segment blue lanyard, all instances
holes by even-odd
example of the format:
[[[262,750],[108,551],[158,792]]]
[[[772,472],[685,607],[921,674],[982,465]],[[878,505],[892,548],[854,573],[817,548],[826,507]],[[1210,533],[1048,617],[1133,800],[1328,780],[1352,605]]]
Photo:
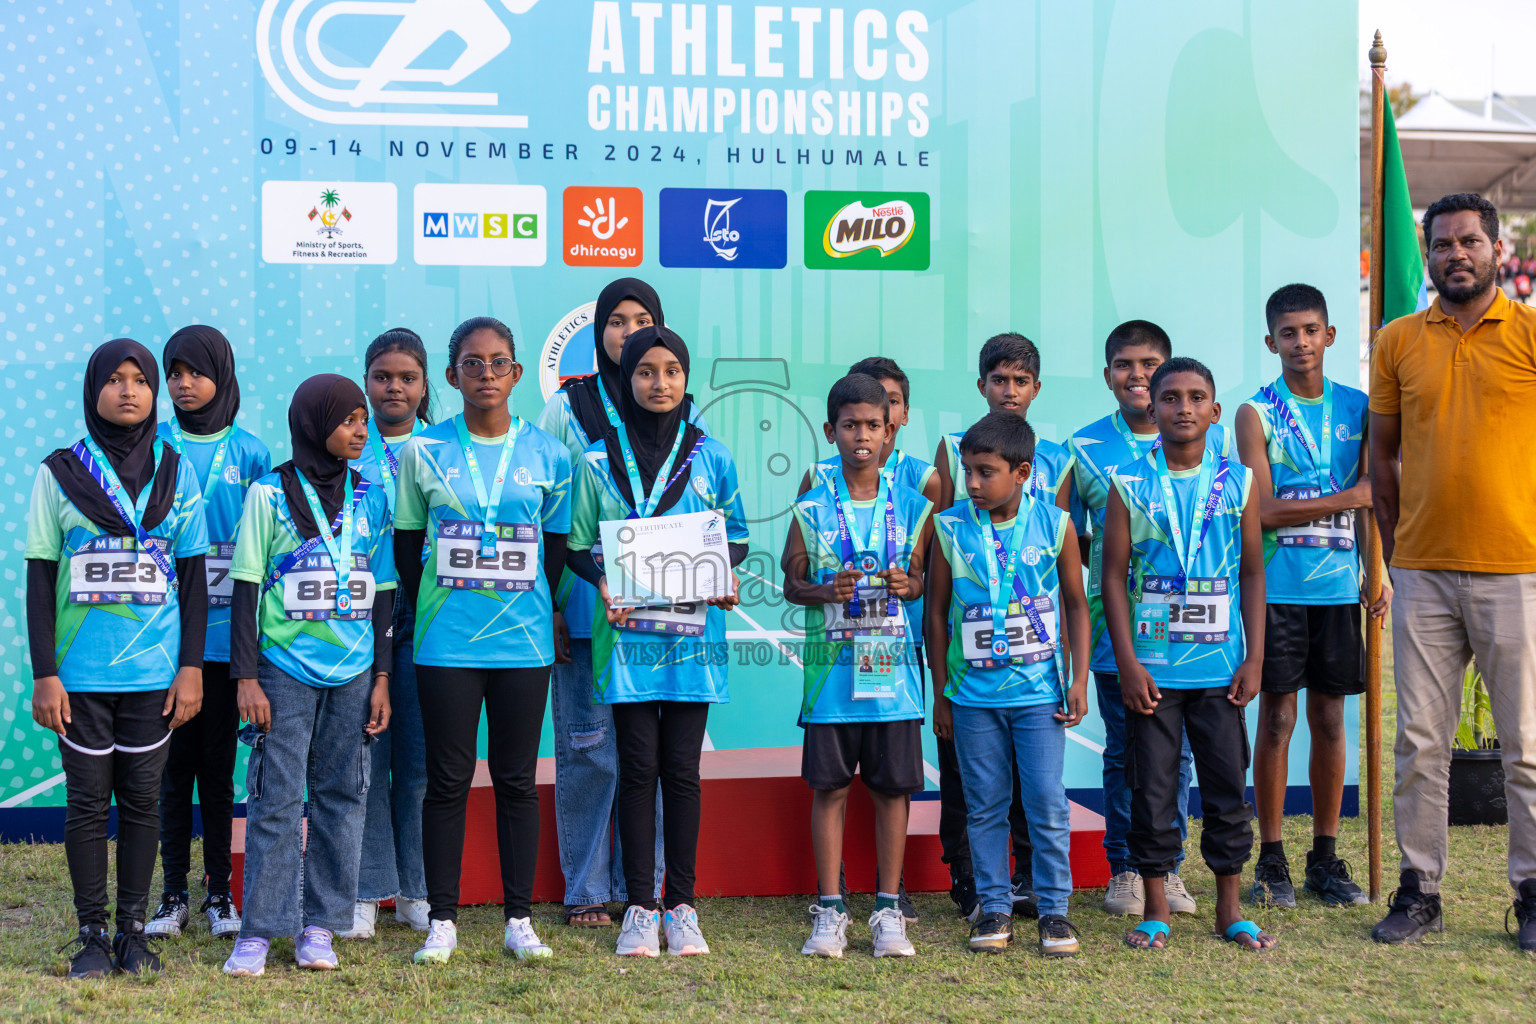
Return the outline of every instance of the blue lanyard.
[[[1006,617],[1009,591],[1013,593],[1042,644],[1050,644],[1052,640],[1043,619],[1026,588],[1019,572],[1022,560],[1021,550],[1026,533],[1028,518],[1033,514],[1035,499],[1026,493],[1017,512],[1006,548],[995,532],[989,513],[978,512],[973,505],[972,512],[983,536],[993,625],[992,652],[996,658],[1007,658],[1010,644],[1006,632]]]
[[[654,514],[666,490],[677,477],[677,472],[669,479],[665,479],[659,472],[654,479],[650,493],[641,500],[642,486],[639,470],[626,427],[621,421],[615,424],[631,491],[631,497],[637,518],[647,518]],[[675,440],[662,466],[671,465],[681,446],[688,424],[683,420],[679,425]],[[702,443],[702,436],[684,463],[684,467],[690,462]]]
[[[601,376],[597,374],[596,388],[610,425],[617,429],[621,427],[622,421],[619,413],[607,394],[602,382]]]
[[[1112,416],[1112,423],[1132,453],[1130,461],[1134,461],[1142,456],[1143,452],[1140,439],[1132,432],[1120,413],[1116,411]],[[1159,438],[1154,437],[1151,444],[1155,446]]]
[[[1196,492],[1197,502],[1192,510],[1189,534],[1194,536],[1192,545],[1178,517],[1174,490],[1163,447],[1159,445],[1155,450],[1153,459],[1163,496],[1172,542],[1181,568],[1175,579],[1175,588],[1180,594],[1185,593],[1189,576],[1220,502],[1230,463],[1222,456],[1218,463],[1209,450],[1203,451],[1201,470]]]
[[[896,555],[896,521],[890,481],[885,473],[881,471],[874,512],[872,510],[870,535],[863,549],[875,551],[879,545],[882,524],[884,528],[884,568],[893,567]],[[852,517],[849,511],[853,502],[840,466],[833,479],[834,508],[838,529],[841,559],[844,570],[856,568],[854,561],[855,549]],[[863,617],[862,602],[856,587],[848,603],[850,616],[855,619]],[[898,613],[898,597],[888,587],[887,602],[887,618],[895,618]],[[879,514],[883,508],[883,525]],[[869,569],[858,565],[869,575]]]
[[[77,442],[70,448],[88,472],[103,490],[107,499],[119,517],[133,532],[138,550],[146,551],[166,578],[168,590],[175,591],[178,585],[175,569],[165,552],[150,542],[151,538],[141,524],[163,455],[163,443],[157,438],[153,444],[153,466],[151,476],[142,487],[131,513],[119,497],[123,487],[114,469],[93,438],[87,437],[81,442]]]
[[[288,572],[311,552],[318,545],[322,543],[323,531],[315,536],[302,541],[297,547],[285,555],[263,582],[261,593],[263,596]],[[366,479],[360,477],[357,485],[352,494],[349,506],[344,506],[331,523],[329,530],[332,535],[342,528],[344,515],[349,507],[356,508],[371,485]],[[297,534],[297,529],[290,521],[290,525]]]
[[[336,595],[336,608],[338,613],[346,614],[350,611],[351,601],[349,582],[352,565],[352,545],[356,506],[354,502],[345,502],[340,512],[341,526],[341,536],[339,545],[332,531],[321,526],[325,521],[323,510],[315,491],[296,465],[294,471],[303,491],[312,517],[319,531],[319,538],[329,554],[338,585]]]
[[[514,416],[504,439],[489,495],[481,474],[473,444],[462,415],[454,416],[454,424],[477,500],[481,507],[483,515],[481,542],[481,557],[489,557],[495,554],[497,541],[496,518],[503,492],[507,471],[514,446],[522,426],[521,418]]]
[[[1315,441],[1302,417],[1294,395],[1286,384],[1283,375],[1273,385],[1261,388],[1261,392],[1274,409],[1278,419],[1301,444],[1312,462],[1315,480],[1321,493],[1338,493],[1341,489],[1332,471],[1332,382],[1325,377],[1322,400],[1322,431],[1321,444]],[[1325,480],[1329,490],[1324,492]]]
[[[209,500],[211,490],[221,478],[221,472],[227,453],[233,429],[232,425],[225,428],[209,467],[207,478],[203,484],[202,493],[205,502]],[[176,419],[172,418],[168,424],[172,437],[172,446],[179,455],[184,455],[185,439]]]
[[[369,431],[369,438],[375,459],[381,475],[381,481],[385,486],[385,493],[392,520],[394,515],[397,498],[396,486],[399,470],[399,460],[394,450],[375,429]],[[412,437],[420,432],[420,420],[413,420]]]

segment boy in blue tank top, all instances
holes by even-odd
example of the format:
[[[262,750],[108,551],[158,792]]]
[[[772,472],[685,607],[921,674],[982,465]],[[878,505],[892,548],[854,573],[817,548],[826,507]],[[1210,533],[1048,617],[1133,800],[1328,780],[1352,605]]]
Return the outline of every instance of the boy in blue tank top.
[[[1033,429],[1012,412],[993,412],[967,431],[958,447],[967,497],[939,516],[935,531],[937,556],[929,568],[926,635],[935,693],[934,728],[936,736],[953,742],[968,809],[967,824],[979,900],[979,916],[969,938],[972,952],[1002,952],[1012,940],[1013,897],[1008,869],[1009,809],[1016,780],[1027,818],[1038,903],[1040,949],[1047,956],[1071,956],[1079,950],[1074,928],[1065,915],[1071,890],[1069,807],[1063,777],[1066,729],[1079,723],[1085,711],[1090,625],[1076,541],[1067,513],[1029,491],[1035,448]]]
[[[1255,904],[1294,907],[1297,903],[1281,838],[1289,742],[1297,717],[1297,692],[1304,688],[1311,745],[1310,775],[1313,816],[1313,849],[1308,853],[1305,886],[1328,905],[1345,906],[1369,902],[1334,851],[1347,755],[1344,725],[1345,698],[1365,692],[1364,649],[1361,626],[1362,589],[1356,510],[1371,507],[1371,487],[1364,473],[1367,395],[1324,377],[1323,356],[1335,338],[1322,293],[1310,285],[1294,284],[1281,287],[1268,299],[1266,347],[1281,358],[1282,375],[1238,409],[1236,424],[1240,457],[1253,474],[1264,538],[1267,609],[1254,783],[1261,841],[1250,897]],[[1383,617],[1391,600],[1386,587],[1370,615]]]
[[[1006,412],[1024,418],[1041,388],[1041,358],[1037,345],[1019,333],[1007,332],[990,337],[979,352],[977,388],[987,402],[989,412]],[[964,826],[967,815],[966,801],[952,744],[945,740],[938,741],[941,811],[939,832],[944,862],[951,867],[951,894],[962,916],[974,922],[979,909],[970,849]],[[1036,498],[1067,511],[1073,458],[1064,446],[1037,436],[1027,490]],[[1020,794],[1016,790],[1009,814],[1017,869],[1012,881],[1015,910],[1024,916],[1035,917],[1037,900],[1027,865],[1033,860]],[[953,505],[961,489],[959,444],[964,432],[942,435],[934,459],[940,494],[936,508],[943,511]]]
[[[1180,357],[1164,362],[1151,378],[1152,416],[1160,437],[1150,453],[1116,470],[1105,521],[1104,554],[1104,601],[1126,715],[1128,750],[1126,770],[1132,792],[1129,852],[1145,886],[1144,919],[1125,939],[1134,948],[1164,948],[1168,941],[1170,912],[1164,882],[1182,846],[1174,818],[1181,747],[1186,733],[1198,772],[1203,818],[1201,853],[1217,880],[1216,930],[1227,940],[1253,950],[1270,949],[1277,940],[1240,916],[1239,876],[1252,848],[1251,805],[1245,800],[1248,746],[1243,710],[1259,690],[1264,634],[1264,579],[1258,507],[1248,502],[1252,473],[1207,447],[1207,432],[1220,415],[1212,373],[1196,360]]]
[[[914,652],[911,608],[922,592],[923,553],[929,539],[932,503],[917,490],[891,480],[880,464],[895,431],[886,390],[874,377],[859,372],[836,381],[829,394],[825,435],[837,447],[838,461],[796,504],[782,559],[785,600],[805,608],[805,688],[799,723],[806,729],[801,773],[813,790],[812,831],[820,898],[810,909],[814,927],[801,952],[806,955],[842,957],[849,917],[840,892],[845,809],[854,771],[859,771],[874,803],[878,871],[876,907],[869,920],[875,957],[915,954],[898,901],[907,830],[909,795],[923,788],[921,732],[925,712],[921,676]]]

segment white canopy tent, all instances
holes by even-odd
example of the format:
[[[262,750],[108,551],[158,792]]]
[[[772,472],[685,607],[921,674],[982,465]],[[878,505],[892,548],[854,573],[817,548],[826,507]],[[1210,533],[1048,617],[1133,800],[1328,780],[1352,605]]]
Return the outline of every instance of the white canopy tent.
[[[1536,97],[1502,97],[1496,94],[1482,100],[1454,101],[1432,92],[1395,120],[1414,208],[1422,209],[1445,193],[1478,192],[1507,213],[1536,213]],[[1361,131],[1362,208],[1369,205],[1370,143],[1369,111],[1365,108]]]

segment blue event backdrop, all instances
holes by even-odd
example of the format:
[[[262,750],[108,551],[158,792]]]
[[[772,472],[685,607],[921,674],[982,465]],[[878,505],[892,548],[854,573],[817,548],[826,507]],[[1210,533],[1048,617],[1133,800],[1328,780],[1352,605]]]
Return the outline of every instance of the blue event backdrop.
[[[410,325],[430,341],[438,381],[448,332],[460,319],[489,312],[510,324],[529,374],[515,394],[516,411],[532,420],[559,376],[591,369],[590,303],[607,280],[633,272],[653,283],[694,354],[692,390],[738,461],[755,539],[742,610],[731,615],[732,702],[712,713],[708,740],[717,748],[798,745],[795,623],[775,584],[788,502],[805,464],[820,452],[825,388],[857,357],[893,355],[913,377],[912,420],[900,443],[917,454],[978,416],[975,353],[987,335],[1014,328],[1040,343],[1046,385],[1030,416],[1041,435],[1059,440],[1111,408],[1101,377],[1102,338],[1117,321],[1149,317],[1213,368],[1228,415],[1278,369],[1261,344],[1267,292],[1294,279],[1321,285],[1338,313],[1337,378],[1354,381],[1358,347],[1356,5],[1320,0],[1281,5],[1222,0],[1157,3],[912,0],[842,7],[516,0],[257,0],[159,2],[42,0],[0,14],[3,73],[0,360],[12,393],[0,456],[4,588],[0,596],[0,835],[58,835],[64,791],[55,741],[31,722],[22,563],[27,497],[41,457],[81,435],[81,373],[93,345],[126,334],[157,348],[186,322],[216,324],[235,344],[244,394],[241,422],[286,458],[286,401],[300,379],[323,370],[359,375],[366,342],[386,326]],[[1074,731],[1066,769],[1074,797],[1097,805],[1103,731],[1096,715]],[[1305,725],[1291,757],[1291,784],[1305,783]]]

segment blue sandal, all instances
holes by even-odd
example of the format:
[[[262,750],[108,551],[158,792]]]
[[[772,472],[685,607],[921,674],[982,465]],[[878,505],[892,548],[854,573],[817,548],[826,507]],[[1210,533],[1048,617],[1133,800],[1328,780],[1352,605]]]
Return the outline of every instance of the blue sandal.
[[[1260,944],[1260,936],[1275,938],[1266,934],[1252,920],[1241,920],[1228,927],[1223,934],[1225,940],[1239,945],[1246,949],[1256,952],[1266,952],[1278,946],[1278,939],[1273,945],[1267,946]],[[1253,940],[1254,944],[1249,945],[1240,941],[1239,936],[1247,936]]]
[[[1167,937],[1171,934],[1169,925],[1163,921],[1147,920],[1137,925],[1125,938],[1126,945],[1137,950],[1147,949],[1151,950],[1166,948],[1167,944]],[[1144,946],[1131,941],[1130,934],[1139,933],[1148,936],[1148,944]],[[1161,936],[1165,944],[1161,947],[1152,945]]]

